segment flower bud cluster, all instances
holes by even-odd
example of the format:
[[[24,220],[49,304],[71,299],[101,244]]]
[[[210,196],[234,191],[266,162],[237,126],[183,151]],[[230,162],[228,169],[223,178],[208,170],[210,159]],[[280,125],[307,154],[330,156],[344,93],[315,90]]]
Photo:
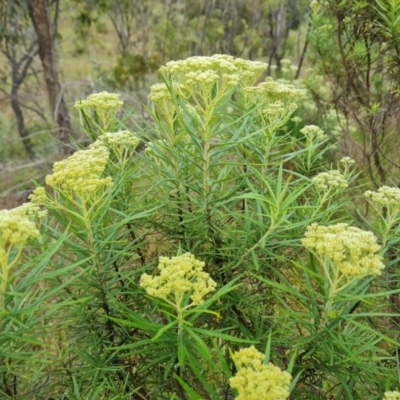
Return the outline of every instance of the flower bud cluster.
[[[26,217],[31,220],[34,220],[36,217],[41,218],[45,217],[47,214],[47,210],[41,211],[38,203],[31,202],[29,203],[25,203],[18,207],[13,209],[13,213],[17,213],[21,215]],[[28,197],[31,198],[32,194]]]
[[[165,122],[172,128],[177,114],[175,107],[177,103],[172,99],[180,99],[185,101],[184,112],[190,112],[193,118],[204,124],[204,116],[209,120],[217,104],[224,102],[231,96],[235,89],[238,93],[238,97],[242,99],[248,109],[255,109],[262,121],[271,129],[275,129],[284,124],[286,120],[297,108],[296,102],[305,96],[305,90],[299,89],[292,85],[278,83],[271,78],[267,78],[264,83],[256,84],[268,65],[262,62],[245,60],[227,55],[214,55],[210,57],[192,57],[178,61],[171,61],[159,69],[164,76],[167,83],[154,85],[148,98],[152,101]],[[196,105],[196,109],[190,108],[191,105]]]
[[[147,97],[156,105],[166,107],[167,103],[172,101],[171,91],[177,96],[187,100],[194,96],[201,98],[205,107],[211,98],[211,91],[216,85],[217,91],[216,97],[219,101],[223,96],[230,94],[233,87],[246,86],[255,84],[268,65],[262,62],[237,59],[228,55],[214,55],[210,57],[197,56],[178,61],[170,61],[164,66],[160,68],[160,72],[165,76],[171,86],[170,88],[165,84],[157,84],[152,86],[150,95]]]
[[[335,265],[340,274],[351,278],[372,275],[380,275],[383,268],[382,257],[377,254],[382,248],[377,244],[377,239],[372,232],[363,231],[356,227],[352,227],[345,223],[339,223],[335,225],[327,226],[321,226],[316,223],[314,223],[308,227],[302,242],[303,246],[320,258],[323,263],[328,260]]]
[[[219,76],[215,71],[207,70],[208,71],[201,72],[197,72],[191,71],[186,74],[185,78],[185,83],[188,85],[193,85],[197,83],[201,83],[207,85],[212,85],[218,81],[219,80]]]
[[[81,100],[75,103],[74,107],[80,109],[87,109],[92,108],[98,117],[102,125],[102,129],[107,129],[119,109],[124,103],[120,100],[120,95],[104,91],[102,92],[93,94],[88,96],[86,100]]]
[[[246,87],[244,90],[248,95],[257,97],[266,100],[270,103],[276,101],[283,101],[285,104],[293,102],[305,97],[307,92],[303,89],[298,89],[294,86],[289,84],[282,84],[275,81],[270,77],[266,77],[265,81],[255,86]]]
[[[390,206],[395,207],[400,207],[400,189],[392,187],[385,186],[381,186],[377,192],[367,191],[363,194],[370,203],[378,208],[386,207]]]
[[[400,392],[396,391],[388,391],[384,393],[384,398],[383,396],[382,400],[400,400]]]
[[[112,177],[101,178],[105,170],[109,157],[109,151],[104,145],[92,147],[87,150],[82,150],[78,151],[68,158],[59,162],[54,163],[53,170],[53,174],[46,177],[46,183],[50,186],[57,190],[61,190],[65,192],[75,193],[77,195],[94,194],[99,188],[103,187],[112,186]]]
[[[327,190],[331,189],[338,190],[346,189],[348,187],[348,183],[340,171],[336,170],[332,170],[330,171],[321,173],[312,178],[312,182],[314,183],[318,190]]]
[[[171,299],[180,299],[188,292],[192,292],[191,297],[193,305],[198,305],[204,303],[204,297],[209,293],[215,291],[216,286],[216,282],[211,279],[208,273],[203,271],[205,263],[195,259],[194,255],[188,253],[182,254],[184,255],[169,258],[160,256],[158,268],[160,272],[160,276],[151,276],[147,274],[142,274],[141,279],[140,286],[144,288],[149,295],[166,300]]]
[[[30,239],[40,237],[39,232],[33,220],[34,217],[37,213],[39,207],[27,203],[19,207],[9,210],[0,210],[0,264],[7,264],[6,255],[6,249],[13,246],[23,247]]]
[[[44,187],[37,187],[29,197],[28,197],[33,205],[42,205],[46,203],[48,199],[47,196],[46,191]]]
[[[126,147],[131,147],[129,148],[134,149],[140,144],[140,139],[136,135],[129,131],[125,130],[124,131],[112,132],[114,133],[107,132],[102,134],[98,137],[97,141],[90,146],[91,148],[93,147],[98,148],[104,146],[114,149],[118,149]]]
[[[166,84],[162,83],[159,83],[152,85],[150,89],[151,89],[149,96],[148,94],[148,99],[154,103],[160,102],[165,100],[170,101],[172,100],[172,97],[170,93]]]
[[[290,66],[292,63],[290,59],[285,58],[280,60],[280,64],[284,67],[286,67],[286,68]]]
[[[264,355],[258,351],[253,345],[251,347],[240,350],[233,355],[233,359],[238,371],[234,377],[230,378],[229,382],[231,387],[237,390],[239,395],[235,400],[286,400],[289,396],[289,386],[292,378],[290,374],[285,371],[282,371],[277,367],[270,363],[267,365],[263,365]]]
[[[265,81],[255,86],[244,87],[243,92],[245,101],[249,104],[254,104],[261,107],[260,110],[260,116],[264,119],[267,124],[272,125],[276,128],[284,123],[287,118],[297,109],[296,101],[302,99],[306,94],[305,90],[296,88],[292,85],[275,82],[271,77],[267,77]]]
[[[324,2],[323,1],[313,0],[312,0],[309,5],[311,10],[313,13],[317,13],[321,8]]]
[[[120,94],[109,93],[106,91],[95,93],[90,95],[84,100],[80,100],[75,103],[74,107],[78,109],[92,108],[96,110],[100,109],[111,110],[117,110],[123,105],[123,101],[120,100]]]
[[[24,203],[21,207],[25,206],[27,210],[25,214],[32,216],[36,216],[40,219],[46,217],[48,213],[47,209],[41,210],[40,206],[48,205],[48,198],[44,187],[37,187],[29,197],[30,203]]]
[[[313,125],[308,125],[303,128],[300,131],[306,138],[312,141],[316,140],[317,141],[323,141],[326,137],[323,130],[318,127],[319,126]]]
[[[268,104],[267,107],[262,110],[263,113],[273,117],[277,115],[281,115],[286,112],[284,105],[282,101],[275,101],[275,102]]]
[[[347,168],[355,164],[355,161],[349,157],[343,157],[340,161],[340,163],[344,165],[345,167],[346,168]]]
[[[188,84],[192,84],[196,82],[203,83],[214,83],[220,79],[230,81],[231,85],[241,83],[245,85],[250,85],[256,82],[268,66],[264,62],[244,60],[227,55],[219,55],[217,54],[210,57],[197,56],[178,61],[170,61],[165,66],[160,68],[160,72],[164,75],[174,77],[177,81],[184,82]]]

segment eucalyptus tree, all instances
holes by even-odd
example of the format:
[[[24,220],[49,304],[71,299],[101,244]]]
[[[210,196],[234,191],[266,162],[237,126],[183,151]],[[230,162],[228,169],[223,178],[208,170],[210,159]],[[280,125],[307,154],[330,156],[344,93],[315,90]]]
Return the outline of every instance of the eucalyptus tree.
[[[34,158],[35,154],[32,142],[30,138],[25,122],[23,107],[23,103],[21,103],[20,94],[21,87],[27,77],[34,68],[34,61],[38,51],[38,41],[32,30],[28,16],[25,2],[17,0],[13,2],[5,0],[1,0],[0,3],[1,10],[0,15],[1,20],[0,27],[0,51],[6,62],[0,65],[1,83],[0,90],[9,100],[16,119],[17,128],[23,144],[30,158]]]
[[[52,116],[57,129],[56,137],[64,144],[63,149],[66,154],[68,147],[66,145],[69,141],[69,136],[72,132],[69,114],[64,97],[63,88],[59,79],[55,41],[56,30],[58,14],[59,0],[54,1],[54,6],[57,10],[54,14],[54,20],[52,25],[51,16],[51,5],[49,0],[28,0],[27,3],[29,15],[36,33],[38,46],[38,51],[42,64]]]
[[[55,41],[59,1],[37,0],[24,1],[20,0],[12,1],[0,0],[1,13],[0,44],[0,52],[6,60],[0,70],[2,83],[0,90],[9,100],[14,113],[19,134],[30,158],[34,158],[36,154],[29,130],[25,121],[24,109],[34,113],[47,123],[49,123],[47,113],[38,100],[38,94],[42,89],[42,78],[40,74],[42,67],[51,111],[51,116],[56,128],[54,135],[61,143],[68,143],[68,135],[72,132],[68,111],[64,101],[62,86],[58,78],[57,55],[56,57]],[[38,54],[41,62],[40,64],[37,59]],[[25,92],[21,96],[22,88]],[[63,150],[68,148],[64,145]]]

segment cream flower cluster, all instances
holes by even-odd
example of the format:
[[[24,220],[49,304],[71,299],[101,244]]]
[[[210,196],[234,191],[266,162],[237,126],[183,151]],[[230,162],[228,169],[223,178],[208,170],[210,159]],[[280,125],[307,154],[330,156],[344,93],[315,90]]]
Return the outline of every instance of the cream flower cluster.
[[[215,83],[219,80],[219,75],[214,71],[209,70],[202,72],[203,71],[197,72],[191,71],[186,74],[185,77],[185,83],[188,85],[192,85],[198,83],[209,85],[213,85]]]
[[[346,167],[347,167],[351,166],[355,164],[355,161],[349,157],[344,157],[340,160],[340,164],[341,163]]]
[[[14,246],[22,247],[31,239],[39,237],[39,232],[32,218],[37,214],[38,207],[30,204],[29,202],[19,207],[9,210],[0,210],[0,265],[6,265],[8,261],[7,259],[8,250]]]
[[[184,255],[169,258],[160,256],[158,268],[161,275],[153,277],[147,274],[142,274],[141,279],[140,286],[144,288],[149,295],[166,300],[173,298],[173,300],[180,299],[188,292],[192,292],[191,297],[193,305],[198,305],[204,303],[204,297],[209,293],[215,291],[216,286],[216,282],[211,279],[209,274],[203,271],[205,263],[195,259],[194,255],[188,253],[182,254]]]
[[[179,81],[191,84],[198,82],[215,83],[220,77],[232,86],[236,85],[240,82],[245,85],[250,85],[255,83],[260,77],[267,67],[267,64],[257,61],[249,61],[227,55],[221,55],[217,54],[210,57],[197,56],[178,61],[170,61],[164,66],[160,68],[160,72],[165,75],[173,77]]]
[[[109,93],[106,91],[102,92],[96,93],[90,95],[84,100],[80,100],[75,103],[74,107],[78,109],[90,108],[91,107],[95,109],[117,110],[123,105],[123,101],[120,100],[120,94]]]
[[[183,60],[170,62],[159,69],[168,83],[153,85],[149,98],[165,120],[172,128],[176,114],[174,98],[183,99],[187,101],[185,105],[185,112],[189,111],[195,119],[205,117],[210,118],[210,110],[214,109],[217,104],[223,102],[232,95],[233,90],[237,90],[238,97],[245,103],[248,108],[255,109],[262,121],[271,129],[275,129],[282,125],[297,107],[296,102],[305,96],[306,92],[291,85],[279,83],[268,77],[265,81],[256,85],[268,65],[258,61],[249,61],[227,55],[216,55],[209,57],[193,57]],[[197,105],[194,109],[191,105]]]
[[[37,217],[42,218],[47,215],[47,210],[41,211],[38,203],[35,203],[31,202],[29,203],[25,203],[18,207],[11,210],[13,213],[17,213],[28,218],[28,219],[33,220]],[[32,196],[30,194],[29,198]]]
[[[317,13],[321,8],[321,7],[324,2],[316,0],[312,0],[310,3],[310,8],[313,13]]]
[[[352,227],[345,223],[339,223],[335,225],[327,226],[321,226],[316,223],[314,223],[308,227],[302,242],[303,246],[320,258],[321,262],[325,263],[326,259],[335,265],[339,273],[350,278],[367,276],[368,275],[380,275],[383,268],[382,257],[377,254],[381,248],[377,243],[377,239],[372,232],[363,231],[356,227]]]
[[[166,84],[162,83],[159,83],[152,85],[150,89],[151,89],[149,96],[148,94],[148,99],[154,103],[159,102],[164,100],[171,101],[172,99],[171,93],[170,93]]]
[[[268,124],[273,125],[275,129],[283,124],[297,108],[296,102],[304,97],[306,93],[304,89],[296,89],[293,85],[275,82],[271,77],[267,77],[264,82],[261,83],[256,86],[249,86],[244,88],[243,91],[245,102],[249,104],[254,104],[258,107],[260,116]]]
[[[384,393],[384,398],[383,396],[382,400],[400,400],[400,392],[396,391],[388,391]]]
[[[246,86],[255,84],[268,65],[262,62],[237,59],[228,55],[217,55],[209,57],[197,56],[178,61],[170,61],[164,66],[160,68],[160,72],[170,81],[171,89],[165,84],[157,84],[152,86],[150,95],[148,97],[153,103],[157,104],[162,103],[164,107],[172,101],[171,90],[173,91],[175,96],[188,99],[195,95],[204,98],[210,96],[211,90],[215,85],[219,86],[217,91],[219,96],[224,96],[230,93],[231,89],[240,85]]]
[[[283,101],[285,104],[293,102],[305,97],[306,93],[305,89],[298,89],[294,86],[289,84],[282,84],[275,81],[271,77],[267,77],[264,82],[261,83],[256,86],[252,86],[244,88],[244,92],[251,96],[255,96],[262,99],[268,100],[269,103],[272,103],[276,101]]]
[[[98,146],[83,150],[78,151],[68,158],[59,162],[54,163],[53,170],[53,174],[46,177],[46,183],[50,186],[56,189],[60,189],[66,192],[71,192],[79,195],[92,194],[97,191],[100,187],[112,186],[112,177],[100,178],[103,174],[109,158],[109,150],[104,146]]]
[[[396,207],[400,207],[400,189],[392,187],[385,186],[381,186],[377,192],[369,191],[365,191],[364,195],[369,202],[378,208],[391,206]]]
[[[286,112],[286,110],[282,101],[275,101],[275,102],[268,104],[261,112],[265,114],[274,117],[278,115],[281,115]]]
[[[125,130],[123,131],[114,132],[112,133],[108,132],[101,134],[95,143],[90,147],[97,147],[106,146],[114,149],[118,149],[122,147],[129,147],[134,150],[140,143],[140,139],[136,135],[129,131]]]
[[[235,400],[286,400],[289,396],[289,386],[292,378],[290,374],[281,370],[272,364],[263,365],[264,355],[258,351],[253,345],[251,347],[240,350],[233,355],[233,359],[238,371],[234,377],[230,378],[229,382],[231,387],[237,390],[239,395]]]
[[[33,205],[42,205],[46,203],[48,199],[45,188],[43,187],[37,187],[29,197],[28,197]]]
[[[318,190],[327,190],[331,189],[340,190],[348,188],[348,183],[342,174],[339,170],[332,170],[330,171],[321,173],[312,178],[312,182],[314,183]]]
[[[74,107],[80,109],[85,109],[92,108],[96,114],[101,124],[100,124],[102,129],[106,130],[110,125],[114,119],[117,112],[123,103],[120,99],[120,95],[104,91],[102,92],[93,94],[88,96],[87,100],[80,100],[75,103]]]
[[[304,136],[312,141],[317,140],[317,141],[321,141],[325,139],[326,137],[323,130],[318,127],[319,126],[313,125],[308,125],[303,127],[300,131]]]
[[[168,87],[165,83],[158,83],[151,86],[151,90],[149,96],[148,94],[148,99],[154,103],[163,102],[167,104],[172,102],[172,96],[170,91]],[[193,82],[190,81],[190,79],[186,79],[183,83],[174,81],[172,86],[175,95],[184,98],[188,99],[193,93]],[[201,81],[197,80],[199,82]],[[202,82],[207,83],[208,82]]]
[[[46,191],[44,187],[37,187],[29,197],[30,203],[25,203],[20,207],[26,206],[27,209],[26,214],[32,216],[36,216],[40,219],[45,217],[48,213],[48,209],[41,210],[39,206],[48,205],[48,199]]]

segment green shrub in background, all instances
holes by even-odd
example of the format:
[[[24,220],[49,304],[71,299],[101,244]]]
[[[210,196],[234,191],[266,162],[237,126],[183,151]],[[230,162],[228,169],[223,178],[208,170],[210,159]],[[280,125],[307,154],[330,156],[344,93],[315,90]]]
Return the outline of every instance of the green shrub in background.
[[[372,224],[351,206],[349,186],[356,176],[351,159],[345,158],[335,167],[323,164],[321,155],[328,149],[329,134],[312,125],[301,128],[302,137],[296,138],[285,127],[305,92],[269,78],[257,84],[267,65],[220,55],[171,62],[160,69],[162,82],[150,88],[150,124],[131,133],[115,116],[122,103],[117,94],[97,93],[76,104],[92,145],[55,164],[52,175],[46,177],[47,188],[37,187],[28,206],[0,213],[1,297],[0,394],[7,399],[288,399],[396,399],[399,379],[398,357],[399,331],[397,253],[400,189],[386,187],[364,194],[376,211],[376,221]],[[146,150],[138,154],[135,150],[140,140],[146,143]],[[31,230],[21,240],[26,225]]]
[[[355,0],[348,3],[328,0],[312,0],[310,4],[311,12],[310,16],[309,45],[307,57],[311,67],[306,80],[318,111],[328,119],[334,108],[340,128],[342,152],[352,157],[368,182],[377,190],[381,184],[393,184],[398,176],[398,151],[390,138],[397,134],[397,121],[392,117],[398,115],[399,105],[399,50],[400,4],[397,0],[381,0],[371,1]]]

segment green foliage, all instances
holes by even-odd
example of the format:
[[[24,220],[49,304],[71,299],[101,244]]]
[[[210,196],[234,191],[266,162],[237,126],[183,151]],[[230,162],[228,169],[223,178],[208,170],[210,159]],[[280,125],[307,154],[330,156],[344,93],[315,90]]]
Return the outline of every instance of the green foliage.
[[[140,82],[144,82],[145,77],[150,73],[154,73],[159,67],[159,62],[156,57],[152,57],[146,60],[142,55],[134,54],[127,54],[121,56],[118,60],[113,72],[113,77],[116,84],[120,87],[124,86],[130,88],[137,88]]]
[[[381,399],[385,391],[398,389],[398,262],[398,255],[391,246],[398,242],[398,218],[397,188],[390,194],[392,203],[380,207],[379,224],[356,218],[351,206],[352,194],[349,188],[356,176],[350,159],[343,160],[333,172],[322,160],[332,138],[323,135],[318,127],[308,126],[294,134],[287,128],[297,104],[306,95],[301,89],[269,79],[256,85],[266,65],[223,56],[193,58],[168,64],[160,70],[162,83],[153,86],[149,98],[153,106],[147,110],[151,123],[134,127],[135,134],[120,130],[123,124],[116,119],[119,96],[102,92],[76,104],[89,138],[95,143],[54,165],[53,174],[47,177],[47,188],[38,187],[30,200],[34,207],[41,205],[49,212],[45,221],[36,220],[41,235],[24,248],[20,242],[20,258],[2,258],[2,266],[11,271],[12,280],[0,275],[0,295],[5,298],[0,329],[0,378],[4,399],[56,398],[61,399],[232,399],[246,389],[235,383],[236,392],[230,388],[229,379],[241,371],[237,350],[254,345],[267,361],[293,375],[289,390],[291,399]],[[372,226],[381,243],[359,253],[354,236],[331,236],[331,243],[345,255],[337,260],[325,242],[308,253],[301,240],[312,223],[340,228],[339,221],[358,226]],[[388,266],[381,276],[374,276],[361,261],[366,253]],[[264,373],[274,368],[248,361],[254,376],[266,381]],[[349,261],[362,272],[350,278],[339,267]],[[134,152],[139,138],[147,144],[144,152]],[[18,260],[18,267],[9,268],[10,260]]]
[[[368,178],[376,188],[388,182],[399,173],[396,161],[399,149],[388,138],[389,132],[393,133],[393,116],[398,112],[399,104],[398,90],[399,52],[397,31],[400,19],[400,8],[397,1],[385,1],[368,2],[361,0],[347,2],[327,1],[313,1],[311,5],[313,10],[311,21],[309,61],[312,65],[311,76],[316,76],[324,82],[324,94],[316,88],[312,91],[319,111],[324,112],[327,105],[335,109],[339,116],[343,137],[343,148],[345,153],[353,157]]]

